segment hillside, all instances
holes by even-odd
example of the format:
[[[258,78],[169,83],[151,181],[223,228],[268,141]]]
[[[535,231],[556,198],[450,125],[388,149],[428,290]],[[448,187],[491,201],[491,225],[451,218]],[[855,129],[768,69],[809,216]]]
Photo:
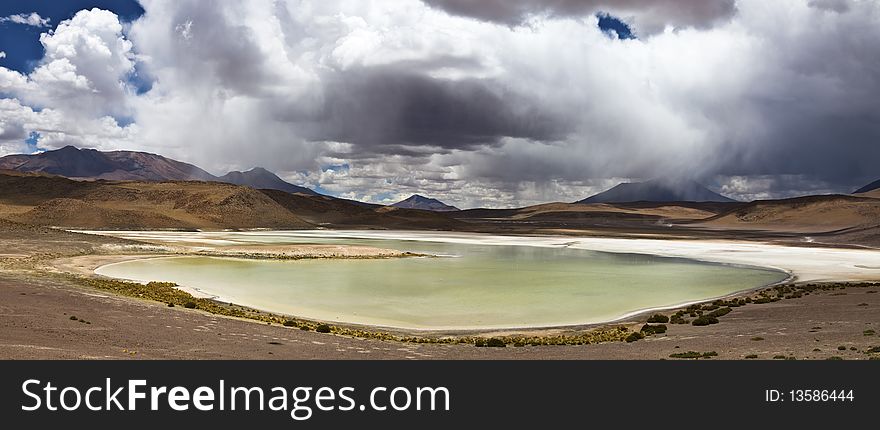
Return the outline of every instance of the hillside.
[[[857,196],[862,197],[866,197],[871,198],[880,199],[880,188],[874,190],[858,194]]]
[[[651,180],[651,181],[632,183],[622,183],[606,191],[582,200],[576,203],[619,203],[642,202],[734,202],[734,200],[714,192],[694,181],[686,180],[675,181],[661,180]]]
[[[8,220],[36,225],[100,229],[191,228],[311,228],[311,224],[301,219],[259,191],[235,185],[209,182],[160,182],[106,181],[84,182],[58,177],[34,175],[16,175],[0,174],[0,215]]]
[[[285,182],[275,174],[263,168],[255,168],[246,172],[232,171],[218,178],[197,166],[150,153],[133,151],[119,151],[103,152],[92,149],[80,149],[70,146],[37,154],[10,155],[0,158],[0,170],[9,170],[24,173],[42,173],[76,179],[95,180],[172,181],[214,181],[249,186],[256,189],[277,189],[282,191],[318,194],[311,190]]]
[[[455,230],[464,226],[463,222],[449,217],[445,214],[428,211],[370,205],[359,202],[325,196],[314,196],[303,194],[294,194],[286,193],[275,190],[260,190],[281,205],[305,220],[314,224],[329,227],[353,228],[402,229]]]
[[[399,202],[395,203],[389,206],[400,208],[425,210],[439,212],[443,212],[458,211],[459,209],[454,206],[448,205],[436,199],[430,198],[415,194],[408,198]]]
[[[779,200],[754,201],[732,211],[707,219],[699,225],[710,227],[732,229],[747,229],[814,233],[835,231],[847,229],[872,227],[880,225],[880,200],[873,198],[839,195],[821,195]]]
[[[870,192],[876,190],[880,190],[880,179],[877,180],[859,189],[854,191],[853,194],[861,194]]]
[[[488,222],[496,224],[529,224],[537,226],[579,227],[583,228],[594,227],[615,227],[654,226],[671,222],[691,222],[711,217],[741,205],[737,203],[654,203],[641,202],[612,204],[604,203],[550,203],[515,209],[473,209],[452,213],[455,218],[477,222]]]
[[[230,172],[216,179],[217,181],[222,182],[248,186],[257,189],[271,189],[278,190],[290,193],[302,193],[314,195],[319,195],[315,191],[288,183],[273,173],[263,168],[257,167],[245,172],[235,171]]]
[[[0,169],[24,172],[44,173],[72,178],[95,179],[156,181],[171,180],[207,180],[215,178],[211,174],[191,164],[181,162],[158,155],[143,152],[123,151],[102,152],[92,149],[79,149],[70,145],[60,149],[31,155],[11,155],[0,158]]]

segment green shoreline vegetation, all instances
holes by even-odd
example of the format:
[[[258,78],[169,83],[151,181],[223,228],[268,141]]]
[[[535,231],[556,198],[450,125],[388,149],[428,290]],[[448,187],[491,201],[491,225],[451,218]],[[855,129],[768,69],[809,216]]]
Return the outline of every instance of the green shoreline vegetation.
[[[171,307],[181,306],[223,316],[245,319],[309,331],[376,340],[409,343],[453,344],[471,344],[478,347],[491,347],[551,345],[578,345],[608,342],[634,342],[654,335],[665,334],[668,328],[665,323],[703,326],[720,323],[719,319],[731,312],[732,308],[753,304],[765,304],[787,299],[796,299],[817,291],[833,291],[848,288],[860,288],[879,287],[880,283],[864,282],[850,282],[791,284],[782,284],[754,291],[743,296],[690,305],[676,311],[670,316],[658,313],[649,316],[639,331],[633,331],[622,325],[610,325],[572,334],[544,335],[511,335],[490,337],[467,335],[425,336],[401,335],[379,330],[367,330],[279,315],[229,303],[223,303],[207,298],[197,298],[177,288],[177,284],[168,282],[150,282],[146,284],[120,280],[79,276],[68,274],[67,276],[79,284],[125,296],[164,303]],[[673,358],[698,358],[692,354],[685,353],[669,356]],[[707,358],[715,355],[700,354],[699,358]]]

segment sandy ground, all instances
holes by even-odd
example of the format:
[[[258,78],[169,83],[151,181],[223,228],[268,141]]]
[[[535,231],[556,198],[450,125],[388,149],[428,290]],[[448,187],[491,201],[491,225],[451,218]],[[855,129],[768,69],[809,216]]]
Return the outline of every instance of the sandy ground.
[[[770,359],[779,355],[816,359],[838,356],[847,359],[867,359],[866,349],[880,346],[878,335],[864,336],[865,329],[880,331],[880,293],[868,293],[880,289],[852,288],[843,291],[815,293],[802,298],[736,308],[716,325],[697,327],[689,325],[668,325],[670,331],[629,344],[621,342],[575,346],[536,346],[497,348],[479,348],[468,345],[412,344],[350,338],[215,316],[199,311],[168,307],[160,303],[110,295],[53,278],[0,275],[0,359],[77,359],[81,358],[152,359],[562,359],[663,359],[676,352],[693,351],[701,352],[716,351],[719,359],[741,359],[754,353],[760,359]],[[86,320],[91,324],[70,320],[71,316]]]

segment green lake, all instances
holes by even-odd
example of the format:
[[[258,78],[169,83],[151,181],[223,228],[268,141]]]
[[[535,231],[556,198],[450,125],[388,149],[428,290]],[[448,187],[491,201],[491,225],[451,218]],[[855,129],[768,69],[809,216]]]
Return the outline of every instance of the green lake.
[[[106,276],[141,281],[169,281],[197,289],[227,301],[277,313],[321,320],[416,329],[474,329],[559,326],[611,321],[642,310],[663,308],[722,296],[784,280],[788,275],[776,270],[726,265],[642,254],[607,253],[556,246],[530,246],[519,244],[454,243],[419,240],[345,237],[336,233],[330,234],[286,232],[236,233],[191,234],[174,232],[164,239],[236,244],[339,243],[375,246],[441,256],[435,257],[356,260],[261,260],[189,256],[137,260],[103,266],[95,272]]]

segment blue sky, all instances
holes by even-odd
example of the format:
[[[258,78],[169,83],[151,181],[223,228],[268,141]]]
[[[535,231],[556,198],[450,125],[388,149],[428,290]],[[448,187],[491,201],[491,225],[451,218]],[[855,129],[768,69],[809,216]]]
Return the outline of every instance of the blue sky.
[[[136,1],[130,0],[5,0],[0,3],[0,17],[6,17],[19,14],[29,14],[35,12],[43,18],[49,18],[48,27],[37,27],[8,21],[0,23],[0,51],[6,52],[6,58],[0,58],[0,65],[15,70],[26,73],[31,71],[43,55],[43,48],[39,40],[40,33],[55,27],[59,22],[70,18],[78,11],[84,9],[98,8],[110,10],[119,15],[121,20],[130,21],[139,17],[145,12]]]
[[[621,39],[634,39],[636,36],[628,25],[621,20],[607,13],[600,13],[596,15],[598,16],[598,27],[607,33],[613,32]]]

